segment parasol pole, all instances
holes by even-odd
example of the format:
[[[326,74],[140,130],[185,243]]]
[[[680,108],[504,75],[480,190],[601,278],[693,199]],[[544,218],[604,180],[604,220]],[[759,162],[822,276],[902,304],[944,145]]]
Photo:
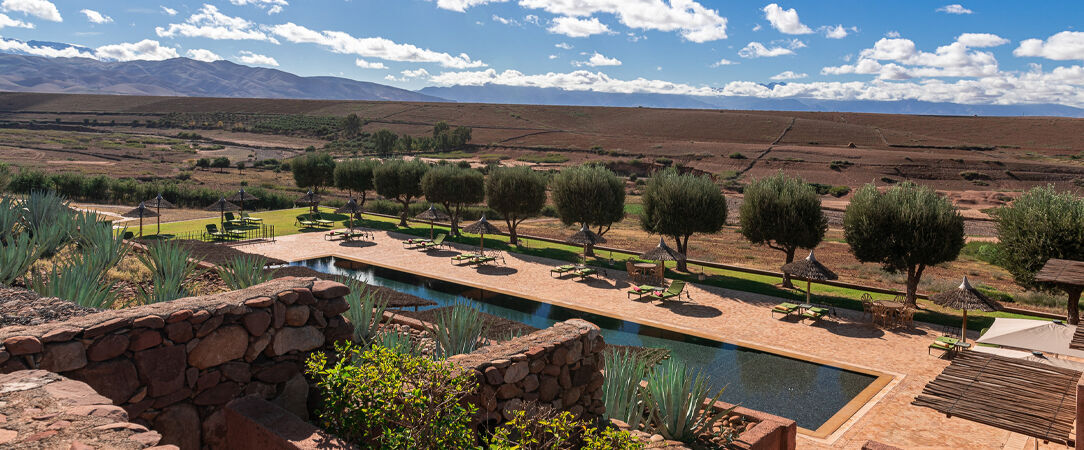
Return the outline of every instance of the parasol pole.
[[[141,209],[139,217],[139,228],[140,230],[139,233],[141,239],[143,237],[142,233],[143,225],[143,212]]]
[[[806,299],[806,303],[809,304],[810,302],[810,298],[811,280],[807,278],[807,282]]]
[[[967,308],[963,309],[963,320],[961,334],[961,341],[965,343],[966,343],[966,339],[967,319]]]

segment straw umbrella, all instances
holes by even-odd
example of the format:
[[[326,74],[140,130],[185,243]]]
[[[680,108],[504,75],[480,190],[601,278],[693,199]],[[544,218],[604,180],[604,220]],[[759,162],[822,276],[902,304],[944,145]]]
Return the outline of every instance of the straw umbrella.
[[[240,202],[239,209],[243,216],[244,208],[244,201],[255,201],[260,199],[248,193],[242,187],[239,191],[227,199],[232,202]]]
[[[431,228],[430,239],[433,239],[434,224],[433,222],[440,220],[448,220],[450,217],[445,213],[437,209],[432,205],[428,209],[414,217],[415,219],[422,221],[426,221],[430,222]]]
[[[484,238],[485,234],[498,234],[502,232],[495,226],[488,222],[484,214],[483,214],[482,218],[478,221],[467,226],[462,229],[463,232],[473,234],[480,234],[480,253],[484,254]]]
[[[353,230],[353,216],[361,211],[360,207],[354,198],[351,198],[347,203],[340,207],[335,210],[336,213],[344,214],[348,214],[349,226],[350,229]]]
[[[810,297],[811,281],[814,280],[822,281],[839,279],[835,273],[828,269],[815,258],[813,249],[805,259],[792,262],[782,266],[781,270],[793,277],[807,281],[806,298],[806,303],[810,303]]]
[[[666,261],[678,261],[686,259],[685,255],[675,251],[666,244],[663,238],[660,238],[659,244],[652,249],[640,255],[640,259],[663,262]]]
[[[160,210],[163,208],[172,209],[176,207],[175,205],[164,199],[164,198],[160,192],[155,198],[145,202],[148,205],[156,209],[157,223],[157,230],[156,235],[160,235]]]
[[[588,246],[592,246],[601,243],[605,243],[606,240],[592,231],[584,224],[579,231],[567,239],[567,242],[578,245],[582,245],[584,248],[584,254],[583,256],[585,264],[586,262]]]
[[[154,217],[158,215],[152,210],[146,207],[142,201],[137,207],[123,214],[124,217],[133,218],[139,218],[139,236],[142,237],[143,219],[145,217]]]
[[[961,332],[961,340],[966,343],[967,310],[975,310],[989,312],[997,310],[997,304],[981,292],[971,286],[967,277],[964,276],[961,284],[955,289],[938,293],[930,296],[930,300],[934,303],[941,306],[954,309],[958,309],[963,311],[963,320]]]
[[[315,213],[320,200],[321,200],[320,196],[316,194],[310,189],[306,194],[298,198],[295,202],[295,204],[300,204],[305,205],[310,207],[312,213]]]
[[[220,226],[225,230],[224,221],[224,212],[229,211],[235,211],[240,210],[238,206],[228,201],[224,198],[221,198],[213,204],[204,209],[210,211],[220,211]]]

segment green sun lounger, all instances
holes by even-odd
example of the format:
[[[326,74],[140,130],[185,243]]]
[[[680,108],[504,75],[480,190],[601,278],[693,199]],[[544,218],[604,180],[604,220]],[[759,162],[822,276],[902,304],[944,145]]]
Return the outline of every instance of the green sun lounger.
[[[563,276],[568,273],[573,271],[576,268],[572,265],[563,265],[552,268],[550,272],[552,277],[555,274],[557,274],[557,277]]]
[[[591,268],[585,268],[574,271],[574,275],[582,280],[588,277],[596,276],[599,272],[595,269]]]
[[[425,251],[432,249],[443,247],[447,235],[442,233],[442,234],[437,235],[435,239],[431,242],[421,244],[418,249]]]
[[[772,309],[772,315],[774,318],[774,314],[779,313],[784,315],[784,317],[789,315],[799,310],[799,305],[787,302],[785,302],[774,306]]]
[[[451,264],[456,265],[466,265],[472,262],[478,255],[474,253],[465,253],[463,254],[457,255],[450,258]]]
[[[953,343],[950,343],[939,340],[936,340],[928,346],[928,354],[932,354],[932,350],[937,349],[947,353],[953,349],[954,345]]]
[[[314,228],[319,226],[319,224],[311,219],[307,214],[306,214],[296,216],[295,225],[298,225],[303,228]]]
[[[231,233],[219,231],[217,225],[213,224],[208,224],[204,227],[206,228],[206,233],[212,237],[217,240],[222,240],[234,238]]]
[[[417,248],[421,246],[432,242],[432,239],[416,238],[413,238],[402,241],[404,248],[409,249]]]
[[[254,225],[258,225],[264,223],[262,218],[251,217],[248,213],[241,213],[241,219],[245,224]]]
[[[473,263],[481,265],[491,262],[495,261],[498,259],[496,257],[492,256],[479,256],[473,259]]]
[[[247,223],[243,219],[239,219],[234,216],[232,212],[226,212],[224,215],[225,219],[224,224],[228,226],[243,226]]]
[[[808,319],[818,320],[822,318],[830,312],[827,308],[817,307],[812,307],[802,312],[801,316],[803,319],[810,318]]]
[[[679,280],[674,280],[665,291],[660,294],[653,292],[645,296],[653,300],[657,300],[664,301],[679,297],[683,291],[686,282]]]
[[[310,215],[312,220],[317,223],[318,226],[332,228],[336,223],[332,220],[324,219],[321,215],[317,214],[315,215]]]
[[[627,291],[627,295],[630,300],[634,294],[638,299],[657,289],[657,287],[648,285],[641,285],[639,286],[635,286],[631,288]]]
[[[332,240],[341,239],[346,240],[350,239],[351,232],[347,231],[330,231],[324,235],[325,240],[331,241]]]

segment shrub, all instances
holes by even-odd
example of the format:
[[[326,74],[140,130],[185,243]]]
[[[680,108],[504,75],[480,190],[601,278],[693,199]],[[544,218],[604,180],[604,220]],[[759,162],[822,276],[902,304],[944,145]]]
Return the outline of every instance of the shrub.
[[[315,387],[320,392],[322,403],[317,412],[320,425],[333,434],[363,448],[405,449],[424,448],[474,448],[476,437],[470,426],[476,407],[462,400],[477,387],[470,372],[454,370],[449,364],[375,346],[368,349],[353,343],[338,343],[336,347],[335,362],[329,362],[325,353],[313,352],[306,364],[308,374],[313,378]]]
[[[829,168],[832,170],[839,171],[846,168],[853,166],[853,163],[847,160],[834,160],[829,163]]]
[[[739,152],[733,152],[727,156],[731,159],[747,159],[747,157],[743,154]]]
[[[555,164],[567,162],[571,158],[559,153],[547,153],[543,155],[532,154],[517,158],[518,161],[527,162],[538,164],[546,163],[551,164]]]
[[[268,271],[264,269],[267,264],[267,259],[258,255],[243,255],[229,259],[226,263],[219,266],[216,271],[230,290],[238,290],[253,286],[268,281],[274,277],[273,271]]]
[[[387,308],[387,301],[358,281],[351,279],[346,282],[350,288],[350,292],[345,298],[350,307],[346,314],[354,330],[353,337],[356,342],[369,344],[377,334],[379,324],[384,321],[383,315]]]
[[[145,304],[169,301],[187,296],[191,293],[185,285],[185,280],[195,272],[197,265],[192,259],[192,255],[190,251],[179,243],[174,241],[164,241],[149,246],[146,252],[138,256],[139,260],[152,274],[152,286],[150,290],[140,286],[140,296]]]
[[[671,358],[657,367],[648,375],[648,387],[651,419],[654,431],[667,439],[690,443],[701,435],[711,433],[713,425],[732,412],[734,407],[716,412],[712,406],[722,396],[724,389],[720,389],[714,397],[710,397],[707,377],[703,372],[691,373],[683,361]],[[706,407],[705,399],[709,400]]]
[[[599,429],[581,421],[577,421],[569,411],[557,412],[551,408],[529,403],[524,409],[513,412],[510,420],[497,429],[488,441],[488,450],[555,450],[572,449],[595,450],[628,450],[644,448],[643,444],[632,437],[630,433],[612,428]]]
[[[604,379],[602,388],[603,394],[603,401],[608,417],[622,421],[628,424],[631,428],[636,429],[644,418],[646,404],[643,400],[645,392],[640,383],[648,372],[648,361],[635,352],[628,349],[612,349],[604,354]]]
[[[838,198],[842,197],[846,195],[851,191],[850,187],[846,186],[832,186],[828,191],[828,195]]]
[[[472,308],[469,303],[457,301],[452,306],[437,313],[434,324],[435,328],[428,330],[429,335],[437,344],[437,352],[442,359],[459,354],[470,353],[482,345],[483,338],[487,330],[487,326],[479,311]]]
[[[985,180],[990,180],[993,178],[989,175],[984,173],[973,171],[963,171],[958,174],[966,180],[970,181]]]

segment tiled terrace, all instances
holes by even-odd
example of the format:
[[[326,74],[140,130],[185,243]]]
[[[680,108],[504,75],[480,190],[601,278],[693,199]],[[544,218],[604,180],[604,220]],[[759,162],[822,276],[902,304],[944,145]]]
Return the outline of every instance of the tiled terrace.
[[[782,300],[770,296],[697,285],[688,286],[693,302],[684,306],[663,307],[656,303],[639,302],[627,299],[625,274],[611,272],[600,280],[582,282],[550,278],[549,269],[558,261],[506,253],[506,264],[488,268],[456,267],[448,263],[453,252],[434,252],[434,256],[403,248],[400,242],[409,236],[377,230],[375,243],[344,243],[324,241],[322,232],[279,237],[277,242],[242,246],[240,250],[292,261],[328,256],[337,256],[558,305],[670,329],[730,343],[795,355],[829,364],[872,371],[891,376],[891,381],[841,426],[823,439],[799,433],[799,448],[858,448],[869,439],[905,448],[1034,448],[1034,441],[999,429],[956,418],[950,419],[930,409],[910,405],[915,395],[949,363],[927,354],[927,346],[936,332],[932,326],[921,324],[907,331],[885,332],[863,323],[858,312],[840,311],[841,316],[815,325],[772,319],[769,308]],[[458,251],[471,249],[465,246],[455,246]]]

